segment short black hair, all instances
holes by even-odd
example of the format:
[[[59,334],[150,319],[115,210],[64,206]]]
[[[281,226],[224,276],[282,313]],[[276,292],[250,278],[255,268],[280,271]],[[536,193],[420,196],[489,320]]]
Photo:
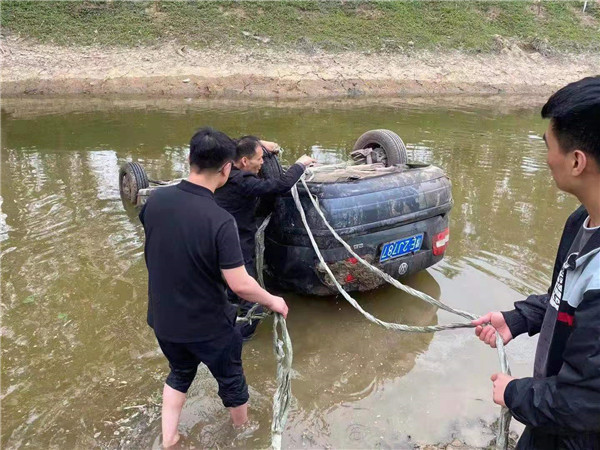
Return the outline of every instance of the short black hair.
[[[567,85],[552,95],[542,109],[541,113],[542,117],[551,119],[552,128],[563,151],[568,152],[578,149],[592,156],[600,168],[600,76],[585,78]]]
[[[256,153],[256,146],[261,145],[259,137],[248,135],[247,136],[243,136],[237,140],[235,162],[239,161],[243,157],[252,158]]]
[[[236,147],[234,141],[225,134],[210,127],[205,127],[198,130],[191,139],[190,144],[190,152],[189,156],[191,168],[198,172],[205,170],[218,170],[228,162],[233,161],[235,157]]]

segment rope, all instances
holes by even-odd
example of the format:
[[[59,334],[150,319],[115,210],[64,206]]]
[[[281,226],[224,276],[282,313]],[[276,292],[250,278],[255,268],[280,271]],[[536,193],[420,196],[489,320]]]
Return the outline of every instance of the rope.
[[[512,417],[508,408],[504,406],[501,409],[498,428],[497,432],[496,447],[497,450],[506,450],[508,447],[508,441],[510,422]],[[496,332],[496,342],[501,370],[505,374],[511,375],[511,373],[506,354],[503,341],[500,335],[500,333]]]
[[[257,269],[258,281],[259,285],[264,288],[264,277],[263,273],[264,261],[264,232],[270,221],[272,214],[269,214],[264,220],[257,230],[255,237],[256,268]],[[236,318],[236,322],[248,322],[252,325],[253,320],[261,320],[270,315],[270,312],[266,312],[258,314],[254,314],[259,305],[257,302],[256,304],[252,306],[245,316]]]
[[[326,219],[315,196],[311,194],[304,178],[300,179],[314,207],[326,226],[332,234],[344,247],[347,251],[369,270],[376,274],[395,287],[426,302],[451,313],[456,314],[470,320],[476,319],[478,316],[472,314],[464,311],[454,309],[434,298],[424,293],[403,284],[378,268],[373,266],[353,251],[349,244],[347,244],[331,226]],[[300,202],[295,200],[298,195],[297,188],[295,185],[292,189],[292,195],[300,212],[304,222],[306,218]],[[309,231],[309,238],[313,233]],[[304,224],[308,231],[307,223]],[[473,327],[469,323],[468,327]],[[296,196],[294,198],[294,190]],[[325,266],[327,265],[322,261]]]
[[[256,266],[258,278],[259,285],[264,288],[264,277],[263,273],[264,261],[264,252],[265,248],[264,237],[264,233],[266,228],[270,222],[272,214],[269,214],[264,220],[258,229],[255,236]]]
[[[273,331],[273,341],[277,363],[276,381],[277,385],[273,400],[273,417],[271,429],[272,437],[271,447],[276,450],[281,449],[282,435],[287,419],[292,397],[291,388],[291,368],[293,357],[292,345],[287,328],[285,319],[279,313],[274,314]],[[279,338],[278,327],[281,329],[281,339]]]
[[[338,282],[331,270],[324,260],[308,224],[304,210],[301,204],[296,184],[291,191],[292,196],[317,257],[337,288],[344,298],[368,320],[385,328],[402,332],[434,332],[457,328],[470,328],[474,326],[470,323],[457,323],[444,325],[420,327],[394,323],[384,322],[362,309],[356,300],[349,295]],[[336,239],[362,264],[370,270],[380,276],[394,286],[442,309],[468,319],[473,319],[478,317],[470,313],[452,308],[426,294],[411,288],[402,284],[377,268],[371,265],[354,252],[351,248],[337,233],[329,224],[320,208],[317,199],[311,194],[303,175],[301,181],[313,205],[327,227]],[[496,449],[501,450],[506,450],[508,443],[508,430],[510,422],[510,413],[507,408],[502,407],[496,442]],[[502,339],[497,332],[496,340],[501,369],[505,373],[510,373]]]
[[[273,415],[271,429],[271,447],[275,450],[281,450],[282,436],[287,420],[292,397],[291,388],[291,368],[293,357],[292,345],[285,319],[281,314],[275,312],[273,324],[273,346],[277,364],[276,375],[276,389],[273,399]],[[264,263],[264,232],[270,221],[272,215],[269,214],[258,229],[255,236],[256,244],[256,265],[259,285],[264,288],[264,277],[263,273]],[[253,320],[261,320],[271,313],[255,314],[255,310],[260,305],[256,304],[248,312],[246,316],[237,318],[237,322],[247,322],[252,323]]]

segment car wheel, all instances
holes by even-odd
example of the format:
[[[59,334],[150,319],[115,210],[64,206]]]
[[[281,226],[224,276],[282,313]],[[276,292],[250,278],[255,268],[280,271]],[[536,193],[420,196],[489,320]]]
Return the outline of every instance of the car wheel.
[[[144,189],[149,187],[149,181],[146,172],[140,164],[136,162],[126,162],[121,168],[119,174],[119,181],[120,193],[123,198],[134,205],[137,203],[137,195],[140,189]]]
[[[366,131],[364,134],[359,137],[354,146],[353,151],[371,148],[374,154],[372,160],[375,162],[383,162],[387,167],[399,164],[406,164],[408,159],[405,145],[401,138],[395,133],[389,130],[383,129]]]

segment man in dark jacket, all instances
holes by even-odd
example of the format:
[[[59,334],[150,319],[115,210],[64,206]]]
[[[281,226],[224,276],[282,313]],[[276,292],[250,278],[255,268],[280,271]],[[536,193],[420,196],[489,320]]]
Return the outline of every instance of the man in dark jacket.
[[[531,336],[539,333],[533,377],[516,379],[504,374],[492,374],[494,402],[507,407],[515,418],[527,426],[518,443],[517,449],[600,449],[600,77],[589,77],[568,85],[552,95],[542,110],[542,117],[551,119],[544,137],[548,151],[547,161],[558,188],[577,197],[582,204],[567,220],[558,249],[551,286],[546,294],[529,296],[526,300],[515,302],[515,310],[504,312],[491,312],[473,322],[476,327],[476,336],[494,348],[497,331],[505,344],[526,331]]]
[[[246,272],[256,279],[257,275],[255,264],[255,235],[258,228],[258,220],[256,212],[260,199],[288,192],[303,174],[307,166],[316,161],[305,154],[297,160],[291,167],[278,178],[264,179],[257,176],[263,164],[263,155],[265,151],[276,152],[278,146],[274,143],[260,140],[254,136],[244,136],[237,141],[235,160],[227,183],[215,192],[215,199],[218,205],[230,213],[236,219]],[[243,317],[254,304],[241,299],[231,291],[229,291],[230,302],[239,304],[239,313]],[[250,324],[244,323],[240,326],[242,335],[246,339],[250,338],[258,325],[258,321],[254,321]],[[255,312],[261,313],[260,306]]]

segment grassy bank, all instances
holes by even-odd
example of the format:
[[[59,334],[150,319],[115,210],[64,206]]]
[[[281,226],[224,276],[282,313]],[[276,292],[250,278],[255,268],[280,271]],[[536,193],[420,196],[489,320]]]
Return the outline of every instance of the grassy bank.
[[[39,42],[70,46],[88,45],[121,46],[154,45],[173,40],[193,48],[245,46],[281,49],[290,48],[311,52],[317,50],[334,51],[404,52],[413,49],[441,50],[457,49],[473,52],[498,52],[510,40],[525,49],[536,50],[546,54],[557,52],[600,51],[600,4],[591,0],[586,13],[582,12],[583,2],[520,1],[516,2],[396,2],[336,1],[326,2],[304,1],[276,2],[172,2],[156,0],[149,2],[102,2],[2,1],[1,12],[2,33],[33,39]]]

